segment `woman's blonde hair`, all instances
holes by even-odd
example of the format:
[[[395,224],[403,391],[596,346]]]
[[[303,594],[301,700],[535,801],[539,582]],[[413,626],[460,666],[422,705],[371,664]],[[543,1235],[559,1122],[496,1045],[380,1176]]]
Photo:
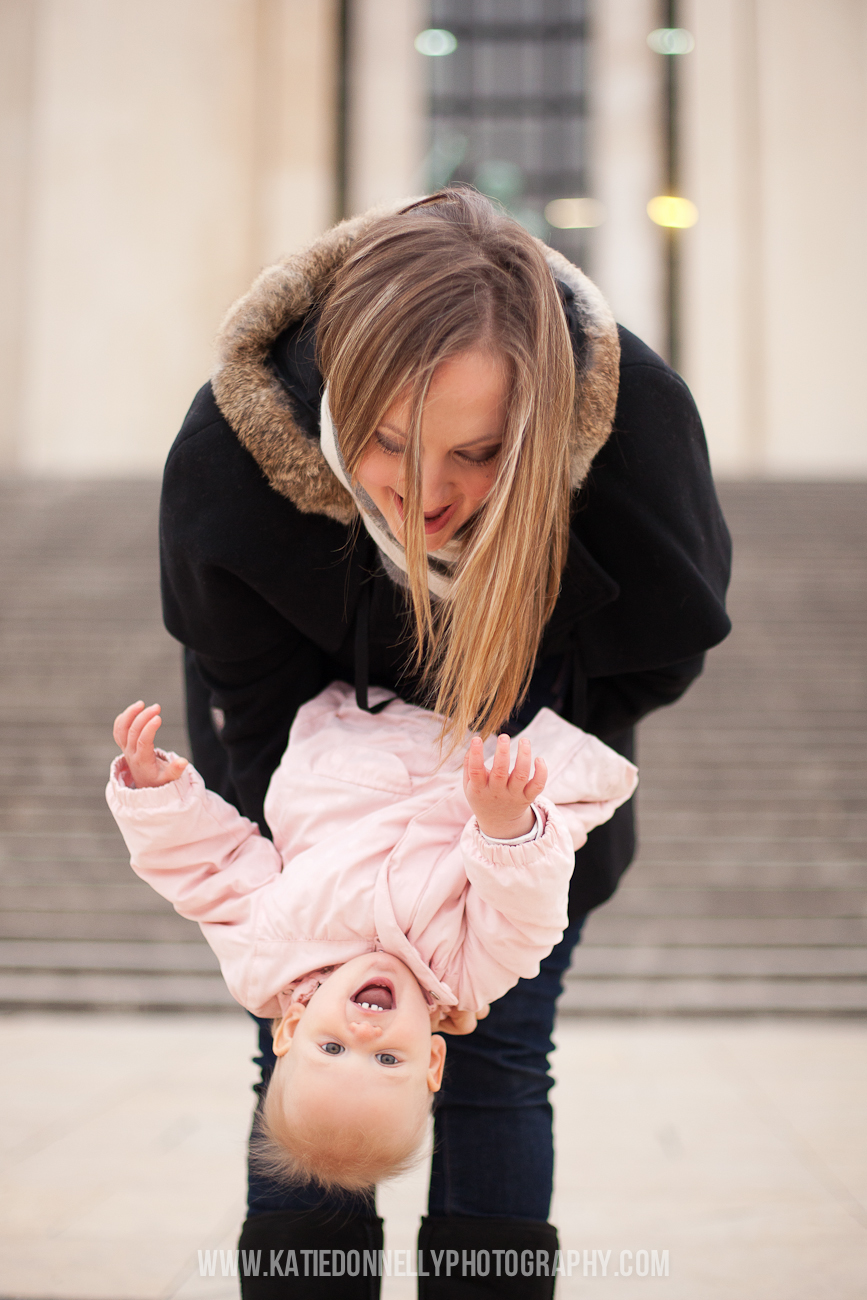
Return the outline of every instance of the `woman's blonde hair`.
[[[410,395],[411,409],[405,456],[405,546],[415,634],[416,667],[422,669],[432,706],[446,718],[446,731],[457,744],[470,727],[487,736],[503,725],[525,695],[545,623],[556,603],[567,548],[570,493],[569,436],[575,390],[573,353],[564,311],[540,244],[475,190],[451,188],[376,222],[351,247],[325,298],[318,331],[318,353],[347,470],[354,478],[386,410],[403,394]],[[506,422],[495,482],[485,501],[463,532],[465,545],[448,595],[432,604],[428,589],[421,479],[420,429],[422,409],[433,375],[442,361],[479,347],[504,360],[509,378]]]

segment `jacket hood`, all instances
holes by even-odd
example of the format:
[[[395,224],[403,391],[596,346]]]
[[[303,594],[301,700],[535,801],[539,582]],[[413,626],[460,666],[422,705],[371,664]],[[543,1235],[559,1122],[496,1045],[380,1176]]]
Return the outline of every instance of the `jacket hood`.
[[[354,501],[329,468],[318,443],[299,424],[288,395],[270,360],[276,338],[307,316],[322,297],[330,278],[346,257],[352,244],[375,220],[406,205],[402,203],[372,210],[336,225],[305,249],[262,271],[250,290],[230,308],[217,337],[217,365],[211,381],[217,404],[244,447],[253,456],[272,488],[304,512],[324,515],[346,525],[358,514]],[[596,286],[562,255],[542,243],[542,251],[563,296],[572,334],[578,380],[571,434],[571,473],[573,488],[581,487],[594,457],[611,432],[618,391],[620,346],[614,317]]]

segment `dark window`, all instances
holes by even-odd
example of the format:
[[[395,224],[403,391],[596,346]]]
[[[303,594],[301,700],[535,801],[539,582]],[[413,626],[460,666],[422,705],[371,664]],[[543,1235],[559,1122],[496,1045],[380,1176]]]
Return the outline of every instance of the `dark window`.
[[[553,229],[543,215],[550,200],[587,196],[587,0],[431,0],[429,26],[450,31],[458,41],[453,53],[429,59],[431,143],[428,165],[431,189],[451,180],[470,182],[500,201],[530,229],[576,261],[584,257],[586,235],[579,229]]]

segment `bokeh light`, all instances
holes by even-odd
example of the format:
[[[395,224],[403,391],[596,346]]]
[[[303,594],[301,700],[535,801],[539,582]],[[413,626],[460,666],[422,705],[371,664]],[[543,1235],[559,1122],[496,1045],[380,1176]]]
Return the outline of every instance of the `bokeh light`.
[[[653,198],[647,203],[647,213],[651,220],[659,226],[671,228],[688,228],[694,225],[698,219],[698,211],[695,204],[688,199],[669,195],[660,195]]]
[[[422,31],[416,38],[414,44],[417,51],[425,56],[434,57],[440,57],[453,53],[457,47],[458,42],[455,36],[448,30],[435,28]]]
[[[473,176],[473,184],[484,194],[504,204],[508,205],[523,192],[524,178],[520,167],[513,162],[501,159],[489,159],[484,161],[477,167]]]
[[[559,198],[548,203],[544,210],[545,219],[553,227],[561,229],[590,228],[598,226],[605,220],[605,208],[599,201],[589,197]]]
[[[688,30],[681,28],[662,28],[652,31],[647,38],[647,43],[654,52],[665,55],[680,55],[690,53],[695,48],[695,39]]]

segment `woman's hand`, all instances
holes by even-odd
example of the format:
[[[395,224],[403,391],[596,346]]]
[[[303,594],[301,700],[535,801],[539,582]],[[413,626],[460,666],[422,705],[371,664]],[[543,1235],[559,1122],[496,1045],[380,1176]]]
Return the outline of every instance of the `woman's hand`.
[[[154,749],[154,738],[161,724],[160,705],[155,704],[146,708],[141,700],[131,705],[116,718],[113,730],[114,739],[122,751],[134,784],[138,788],[155,788],[169,783],[177,779],[188,765],[187,759],[179,758],[169,761],[159,756]]]
[[[464,791],[482,833],[494,839],[514,839],[533,830],[534,818],[530,806],[543,790],[547,779],[547,769],[543,759],[537,758],[531,779],[532,754],[529,741],[520,739],[514,769],[509,771],[510,750],[509,737],[500,734],[490,773],[485,766],[482,740],[478,737],[473,739],[464,764]]]

